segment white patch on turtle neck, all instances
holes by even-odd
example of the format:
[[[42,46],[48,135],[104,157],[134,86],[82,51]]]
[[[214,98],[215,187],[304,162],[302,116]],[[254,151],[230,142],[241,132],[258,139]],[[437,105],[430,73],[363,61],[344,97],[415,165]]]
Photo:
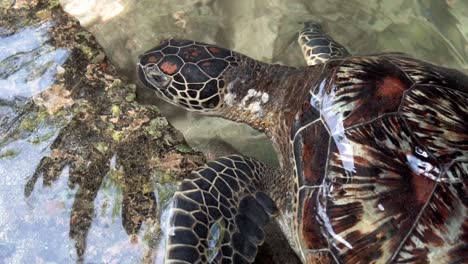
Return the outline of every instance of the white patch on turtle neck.
[[[234,81],[228,83],[227,88],[228,93],[231,93],[233,89],[234,85],[238,80],[239,79],[235,79]]]
[[[245,106],[248,100],[250,100],[252,98],[256,97],[256,96],[259,92],[253,89],[249,89],[247,93],[241,101],[242,106]]]
[[[237,97],[236,93],[233,92],[233,89],[236,82],[238,82],[238,79],[236,79],[233,81],[228,83],[227,88],[226,86],[227,91],[226,95],[224,97],[224,102],[229,106],[233,106],[235,102],[236,97]]]
[[[242,99],[240,103],[240,107],[244,109],[246,109],[252,113],[257,115],[261,117],[262,115],[263,117],[263,112],[262,105],[268,102],[269,98],[269,94],[265,92],[258,91],[254,89],[249,89],[246,94]]]
[[[227,93],[224,97],[224,102],[229,106],[233,106],[235,102],[236,94],[234,93]]]
[[[251,103],[250,103],[248,107],[247,108],[249,111],[255,114],[260,114],[261,116],[262,112],[262,109],[260,105],[260,102],[259,101],[255,101]]]

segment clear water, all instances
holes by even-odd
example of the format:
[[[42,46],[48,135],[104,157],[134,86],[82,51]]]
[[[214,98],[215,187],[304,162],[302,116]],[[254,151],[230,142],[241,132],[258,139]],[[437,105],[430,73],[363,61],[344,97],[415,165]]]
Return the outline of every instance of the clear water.
[[[24,28],[12,35],[4,34],[0,39],[0,132],[0,255],[1,263],[20,263],[40,257],[45,256],[51,260],[61,261],[66,260],[68,255],[74,253],[74,248],[69,239],[61,239],[62,235],[67,233],[68,226],[60,215],[66,212],[71,206],[71,201],[67,198],[74,192],[67,188],[67,176],[63,175],[54,185],[49,188],[38,187],[27,199],[24,192],[26,180],[33,175],[39,160],[45,155],[49,154],[48,146],[55,137],[58,131],[53,122],[45,122],[35,127],[34,131],[24,131],[20,133],[11,133],[18,118],[34,114],[27,112],[31,97],[50,87],[53,83],[57,67],[65,62],[69,53],[66,49],[56,49],[45,42],[49,40],[47,29],[53,24],[47,23],[35,27]],[[32,140],[36,138],[45,138],[39,142]]]
[[[259,60],[299,66],[305,65],[295,39],[302,22],[312,20],[321,22],[330,34],[356,54],[363,54],[387,51],[402,51],[421,59],[466,71],[468,67],[468,2],[461,0],[442,1],[438,0],[416,1],[404,0],[388,1],[354,0],[350,1],[308,0],[281,1],[277,0],[258,1],[244,0],[192,0],[156,1],[116,0],[96,1],[60,0],[67,10],[78,18],[95,35],[110,57],[122,70],[132,76],[137,55],[155,45],[164,38],[175,37],[189,38],[216,44],[239,51]],[[26,28],[11,35],[4,29],[0,30],[0,263],[27,263],[31,262],[68,263],[77,260],[74,242],[69,236],[70,210],[76,190],[69,188],[67,168],[51,186],[45,186],[39,180],[30,196],[25,196],[25,186],[42,158],[50,154],[50,145],[60,129],[58,120],[46,120],[31,131],[13,135],[8,133],[18,117],[34,118],[35,112],[30,109],[29,98],[51,86],[57,68],[67,57],[69,51],[53,48],[46,43],[48,37],[45,31],[49,24],[37,27]],[[88,237],[84,261],[88,263],[135,263],[157,254],[157,250],[148,248],[143,242],[131,243],[121,224],[120,207],[121,191],[105,179],[95,201],[95,208],[108,208],[97,212]],[[193,146],[205,151],[216,153],[211,144],[213,138],[225,140],[239,151],[259,158],[271,164],[275,164],[275,156],[267,138],[244,125],[186,113],[159,101],[149,92],[140,90],[141,102],[158,104],[173,124],[183,132]],[[149,227],[144,226],[140,236],[153,232]]]
[[[33,106],[32,99],[40,93],[51,87],[55,80],[57,68],[65,62],[69,55],[69,50],[56,48],[49,44],[50,37],[47,32],[53,23],[45,23],[40,25],[24,28],[12,34],[6,31],[0,38],[0,217],[0,263],[72,263],[79,259],[77,254],[76,245],[80,241],[70,238],[70,226],[72,207],[76,206],[78,188],[74,188],[69,185],[69,171],[67,166],[52,184],[45,184],[41,175],[37,181],[32,180],[35,171],[42,158],[51,155],[50,147],[68,117],[48,117],[40,119],[40,114]],[[83,259],[85,262],[104,263],[125,260],[129,263],[138,262],[148,249],[148,244],[142,238],[155,231],[143,224],[140,237],[132,242],[122,226],[121,208],[122,204],[122,189],[106,176],[94,201],[95,217],[86,239],[86,253]]]
[[[263,61],[299,66],[305,65],[296,41],[297,33],[302,27],[301,23],[312,20],[321,22],[329,34],[344,45],[354,54],[367,54],[388,51],[402,51],[418,58],[442,65],[468,71],[468,2],[461,0],[442,1],[438,0],[403,0],[389,1],[359,0],[341,1],[319,0],[295,0],[289,1],[275,0],[259,1],[243,0],[139,1],[126,0],[92,1],[61,0],[66,10],[77,17],[83,25],[92,31],[113,61],[132,77],[138,55],[158,44],[162,39],[174,37],[194,39],[200,41],[217,44],[243,53]],[[216,152],[210,146],[210,139],[216,137],[228,142],[241,152],[253,156],[273,165],[276,161],[268,139],[245,126],[214,118],[208,118],[184,112],[157,100],[152,93],[141,89],[139,98],[142,102],[158,104],[174,125],[183,132],[191,145],[205,152]]]

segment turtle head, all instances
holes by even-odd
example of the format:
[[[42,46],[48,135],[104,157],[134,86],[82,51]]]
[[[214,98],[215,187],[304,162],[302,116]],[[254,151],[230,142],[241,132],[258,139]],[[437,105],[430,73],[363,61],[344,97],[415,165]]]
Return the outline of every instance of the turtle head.
[[[157,46],[141,55],[138,64],[138,70],[139,78],[145,86],[156,91],[159,97],[170,103],[190,111],[219,116],[238,122],[244,122],[261,131],[267,130],[277,124],[278,117],[284,109],[291,109],[299,107],[293,95],[307,93],[321,71],[321,68],[306,69],[296,68],[275,64],[269,64],[258,61],[239,53],[213,45],[201,43],[189,40],[172,39],[163,41]]]
[[[139,79],[148,87],[155,90],[162,99],[176,105],[191,111],[210,113],[217,113],[222,107],[226,88],[226,84],[224,78],[224,74],[227,70],[237,66],[237,59],[232,51],[212,45],[196,42],[189,40],[171,39],[162,41],[158,46],[141,55],[138,64],[138,69]]]

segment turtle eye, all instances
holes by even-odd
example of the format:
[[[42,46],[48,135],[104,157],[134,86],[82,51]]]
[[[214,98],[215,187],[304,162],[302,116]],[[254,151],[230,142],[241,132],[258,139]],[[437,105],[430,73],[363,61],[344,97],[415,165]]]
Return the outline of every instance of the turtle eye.
[[[165,83],[169,81],[169,78],[166,76],[158,74],[151,74],[150,76],[153,81],[157,83]]]
[[[166,75],[158,70],[157,67],[153,66],[154,67],[150,67],[146,68],[146,74],[150,82],[155,85],[159,88],[165,88],[170,82],[170,78]]]

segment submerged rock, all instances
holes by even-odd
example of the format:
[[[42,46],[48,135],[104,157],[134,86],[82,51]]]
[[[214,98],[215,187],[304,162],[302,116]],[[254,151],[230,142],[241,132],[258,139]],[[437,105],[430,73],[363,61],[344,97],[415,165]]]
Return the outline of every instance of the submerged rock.
[[[117,72],[93,37],[74,20],[64,13],[50,1],[38,1],[33,4],[3,10],[2,27],[11,29],[0,38],[0,45],[5,47],[0,53],[0,86],[3,92],[0,98],[0,176],[0,254],[2,260],[23,262],[52,261],[63,263],[78,261],[101,263],[126,260],[151,262],[160,239],[160,212],[173,192],[176,181],[204,162],[204,156],[187,145],[183,136],[162,116],[157,107],[139,105],[135,100],[135,86]],[[19,18],[23,18],[21,25],[16,24]],[[54,22],[43,22],[50,19]]]

